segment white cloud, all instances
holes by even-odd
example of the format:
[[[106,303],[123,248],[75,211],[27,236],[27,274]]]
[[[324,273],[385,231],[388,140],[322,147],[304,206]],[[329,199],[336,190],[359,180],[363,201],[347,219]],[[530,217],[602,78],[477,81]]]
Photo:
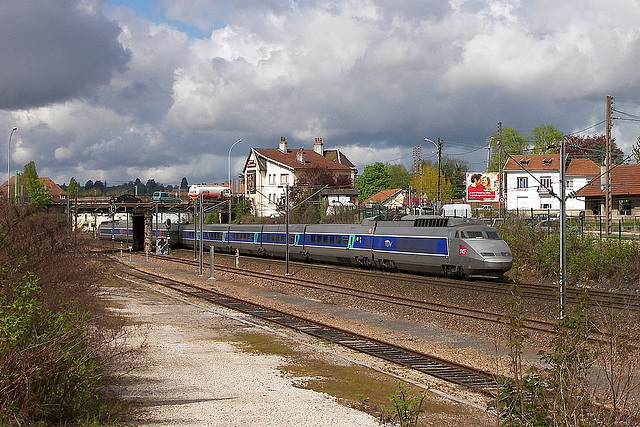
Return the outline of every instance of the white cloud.
[[[107,48],[103,54],[111,76],[96,75],[100,83],[69,100],[0,111],[0,121],[6,130],[18,125],[20,142],[11,161],[25,163],[35,159],[39,171],[58,177],[114,181],[140,179],[177,184],[184,175],[191,182],[225,181],[228,147],[240,137],[245,142],[234,149],[233,168],[238,169],[250,147],[273,147],[282,134],[292,146],[311,147],[314,137],[325,137],[325,145],[341,149],[358,166],[397,159],[407,166],[411,150],[426,137],[468,142],[476,149],[494,130],[498,120],[526,134],[539,124],[551,124],[568,133],[604,120],[604,98],[611,93],[628,112],[640,115],[640,82],[636,69],[640,59],[640,6],[634,2],[618,8],[603,0],[582,0],[575,2],[504,0],[461,1],[457,0],[423,3],[385,0],[349,1],[316,0],[286,1],[157,0],[167,17],[198,28],[211,36],[194,40],[169,21],[149,22],[125,7],[110,10],[107,18],[91,8],[99,3],[83,0],[77,4],[97,22],[99,37],[112,43],[117,35],[120,52],[128,52],[127,62]],[[635,122],[615,121],[614,134],[621,149],[630,148],[640,130]],[[0,73],[0,87],[22,80],[10,73]]]

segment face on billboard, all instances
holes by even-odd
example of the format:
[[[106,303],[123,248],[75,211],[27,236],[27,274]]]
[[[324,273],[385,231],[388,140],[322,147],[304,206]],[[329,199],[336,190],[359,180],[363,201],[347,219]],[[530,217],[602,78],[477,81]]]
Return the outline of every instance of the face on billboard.
[[[497,201],[498,195],[498,173],[467,173],[467,201],[474,201],[493,202]]]

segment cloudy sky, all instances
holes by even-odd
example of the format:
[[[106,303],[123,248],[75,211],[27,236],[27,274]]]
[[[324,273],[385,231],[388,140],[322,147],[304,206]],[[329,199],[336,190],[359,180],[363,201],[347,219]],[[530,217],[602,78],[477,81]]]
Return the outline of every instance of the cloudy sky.
[[[444,139],[444,155],[469,161],[471,170],[484,169],[486,140],[501,122],[527,135],[537,125],[551,124],[567,134],[586,129],[582,135],[604,134],[605,96],[613,96],[616,109],[627,114],[614,122],[613,134],[619,147],[628,154],[640,130],[640,21],[640,3],[634,0],[448,0],[58,0],[9,0],[3,4],[0,27],[0,133],[5,135],[0,161],[6,162],[9,148],[12,171],[34,160],[40,176],[48,176],[57,182],[102,180],[114,185],[137,178],[178,185],[184,175],[190,183],[226,181],[229,146],[239,139],[244,140],[232,150],[232,174],[238,174],[251,147],[274,148],[283,135],[291,148],[312,148],[315,137],[322,137],[326,148],[340,148],[360,169],[376,161],[411,165],[413,148],[422,144],[423,159],[433,159],[432,148],[423,138]],[[14,125],[17,130],[7,145]]]

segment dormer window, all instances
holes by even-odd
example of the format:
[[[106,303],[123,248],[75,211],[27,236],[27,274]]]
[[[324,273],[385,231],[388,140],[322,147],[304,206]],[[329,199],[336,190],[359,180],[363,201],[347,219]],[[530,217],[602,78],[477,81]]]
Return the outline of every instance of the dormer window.
[[[550,166],[552,164],[553,160],[553,158],[548,158],[550,159],[543,158],[542,161],[543,165],[548,166]]]
[[[529,164],[530,160],[531,159],[522,159],[519,161],[520,165],[521,165],[525,166]]]

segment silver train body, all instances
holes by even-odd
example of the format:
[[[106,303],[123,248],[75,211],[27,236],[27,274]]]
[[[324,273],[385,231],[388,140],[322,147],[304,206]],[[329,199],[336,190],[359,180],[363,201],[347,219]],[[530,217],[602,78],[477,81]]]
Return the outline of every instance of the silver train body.
[[[436,216],[406,216],[398,221],[380,221],[370,218],[359,224],[290,224],[289,229],[289,240],[288,249],[290,259],[323,262],[383,269],[451,276],[489,278],[501,278],[512,266],[512,255],[508,246],[498,235],[495,229],[486,225],[480,220],[469,218],[447,218]],[[285,258],[287,249],[285,224],[242,224],[238,225],[206,224],[202,233],[204,247],[232,253],[238,250],[242,254]],[[194,231],[194,224],[171,225],[170,243],[193,248],[194,244],[199,244],[200,231]],[[111,225],[99,233],[101,237],[111,238]],[[124,229],[120,234],[116,233],[116,240],[127,235]]]

